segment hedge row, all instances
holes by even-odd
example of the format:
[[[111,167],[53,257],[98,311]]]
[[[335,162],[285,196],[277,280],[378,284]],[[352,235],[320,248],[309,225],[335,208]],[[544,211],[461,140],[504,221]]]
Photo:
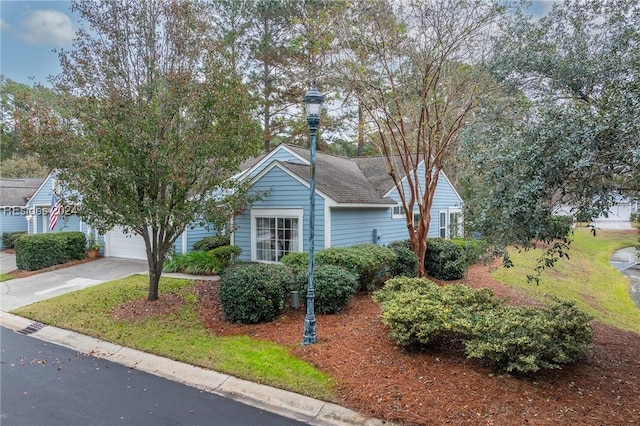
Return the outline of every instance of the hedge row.
[[[15,247],[15,241],[22,236],[27,235],[27,231],[19,231],[17,232],[4,232],[1,237],[3,245],[5,245],[11,248]]]
[[[590,323],[591,317],[577,309],[573,302],[556,301],[550,306],[541,308],[509,306],[494,297],[490,289],[475,290],[463,285],[450,285],[441,287],[426,279],[396,278],[388,281],[383,289],[374,294],[374,298],[381,306],[383,313],[383,321],[390,329],[390,337],[401,346],[423,349],[438,343],[463,342],[467,356],[492,361],[498,370],[525,373],[557,368],[577,360],[585,354],[593,338],[593,333]]]
[[[314,265],[330,265],[342,267],[346,270],[356,274],[359,285],[358,289],[372,289],[381,282],[380,279],[396,260],[396,254],[392,249],[374,244],[359,244],[354,246],[342,247],[335,247],[323,249],[319,251],[315,254],[314,261]],[[308,268],[309,259],[308,253],[296,252],[283,256],[281,262],[298,272],[301,272]]]
[[[73,260],[82,259],[86,256],[86,238],[84,233],[77,231],[71,232],[59,232],[39,234],[24,235],[15,241],[16,265],[18,269],[25,270],[36,270],[63,263]]]

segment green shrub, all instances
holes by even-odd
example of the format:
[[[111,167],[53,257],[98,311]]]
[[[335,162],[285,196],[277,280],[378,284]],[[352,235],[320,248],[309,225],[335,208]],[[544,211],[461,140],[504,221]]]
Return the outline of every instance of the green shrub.
[[[489,246],[488,242],[486,240],[478,239],[471,239],[456,238],[450,240],[463,249],[466,265],[472,265],[483,261],[486,257]]]
[[[163,272],[178,272],[197,275],[209,275],[216,274],[218,270],[218,266],[210,252],[194,251],[186,254],[175,254],[169,259],[165,261],[163,268]]]
[[[75,231],[71,232],[54,232],[50,233],[25,235],[15,241],[16,259],[16,265],[18,269],[25,270],[36,270],[63,263],[73,260],[83,259],[86,254],[86,237],[82,232]]]
[[[401,277],[389,280],[383,289],[376,292],[373,299],[381,305],[383,322],[390,328],[390,336],[398,345],[422,349],[438,343],[449,343],[463,342],[467,357],[484,359],[493,362],[497,369],[512,372],[527,373],[556,368],[575,361],[585,354],[593,338],[593,331],[589,323],[592,318],[576,308],[574,303],[557,301],[550,306],[541,308],[506,306],[502,300],[494,298],[490,289],[475,290],[459,284],[440,287],[425,279],[415,279]]]
[[[369,289],[375,286],[377,278],[391,266],[395,259],[395,253],[391,249],[374,244],[359,244],[354,246],[344,247],[337,247],[320,250],[316,255],[315,259],[318,264],[333,265],[342,267],[358,275],[359,288]]]
[[[331,314],[339,312],[348,304],[356,290],[358,285],[357,278],[355,274],[340,267],[332,265],[319,265],[314,268],[314,281],[315,295],[314,304],[315,312],[321,314]],[[309,275],[308,270],[298,274],[296,278],[301,299],[306,302]]]
[[[234,245],[228,245],[224,246],[221,246],[211,250],[209,253],[211,255],[216,266],[217,273],[221,273],[225,269],[234,263],[236,257],[241,254],[241,247]]]
[[[230,235],[217,235],[215,236],[206,237],[194,243],[193,248],[194,251],[209,251],[222,246],[226,246],[230,245]]]
[[[389,268],[390,274],[394,277],[398,276],[415,277],[418,264],[418,260],[414,252],[410,249],[399,245],[397,245],[392,248],[396,256],[395,260]]]
[[[15,246],[15,241],[19,238],[24,235],[28,235],[29,234],[25,231],[21,231],[17,232],[6,232],[2,233],[2,237],[1,237],[3,245],[12,248]]]
[[[394,250],[399,247],[405,248],[411,250],[412,250],[412,247],[411,242],[408,238],[404,240],[397,240],[392,242],[388,244],[388,247]]]
[[[401,346],[414,347],[423,347],[447,340],[457,340],[467,338],[473,333],[478,313],[499,305],[502,302],[494,298],[491,289],[475,290],[460,284],[441,287],[425,278],[411,278],[401,277],[388,280],[383,288],[374,294],[374,300],[381,305],[383,323],[389,327],[391,338]]]
[[[304,252],[290,252],[281,258],[281,263],[291,268],[297,272],[301,272],[306,269],[308,272],[309,257],[308,253]]]
[[[551,305],[543,308],[519,307],[521,308],[506,306],[483,313],[482,319],[476,323],[474,331],[475,336],[466,343],[467,357],[490,359],[500,371],[526,373],[559,368],[564,364],[572,363],[582,357],[588,349],[592,341],[593,331],[589,321],[593,318],[575,308],[575,302],[557,301]]]
[[[463,278],[467,269],[467,265],[465,253],[463,249],[455,243],[449,240],[438,238],[433,238],[428,240],[427,245],[427,249],[425,259],[425,267],[429,275],[435,278],[446,280],[454,280]]]
[[[222,276],[220,282],[220,299],[225,318],[229,321],[244,323],[255,323],[272,321],[283,309],[292,277],[290,269],[284,265],[274,264],[244,264],[228,268]]]

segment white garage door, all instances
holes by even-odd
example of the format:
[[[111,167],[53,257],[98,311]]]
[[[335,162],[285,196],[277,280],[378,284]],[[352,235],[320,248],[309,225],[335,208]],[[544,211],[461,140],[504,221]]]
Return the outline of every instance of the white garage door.
[[[597,221],[629,221],[631,213],[631,204],[616,204],[610,208],[609,211],[608,217],[601,216],[597,218]]]
[[[145,246],[143,238],[141,236],[131,233],[125,233],[121,227],[116,227],[109,231],[106,236],[105,255],[111,257],[120,257],[125,258],[145,260],[147,259]]]

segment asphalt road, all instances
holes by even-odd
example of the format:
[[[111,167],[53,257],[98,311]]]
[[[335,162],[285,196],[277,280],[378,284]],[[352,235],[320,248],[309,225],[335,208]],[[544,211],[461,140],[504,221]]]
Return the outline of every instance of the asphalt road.
[[[302,423],[188,386],[49,343],[0,327],[1,348],[0,353],[0,425],[5,426],[49,426],[154,425],[253,425],[276,426],[301,425]]]

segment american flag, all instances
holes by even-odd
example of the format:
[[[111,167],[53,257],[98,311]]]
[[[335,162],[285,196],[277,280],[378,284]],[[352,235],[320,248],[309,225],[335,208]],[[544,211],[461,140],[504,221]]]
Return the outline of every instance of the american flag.
[[[52,198],[51,205],[49,221],[49,230],[53,230],[56,224],[61,212],[62,208],[61,204],[60,204],[58,199],[55,194],[52,194]]]

